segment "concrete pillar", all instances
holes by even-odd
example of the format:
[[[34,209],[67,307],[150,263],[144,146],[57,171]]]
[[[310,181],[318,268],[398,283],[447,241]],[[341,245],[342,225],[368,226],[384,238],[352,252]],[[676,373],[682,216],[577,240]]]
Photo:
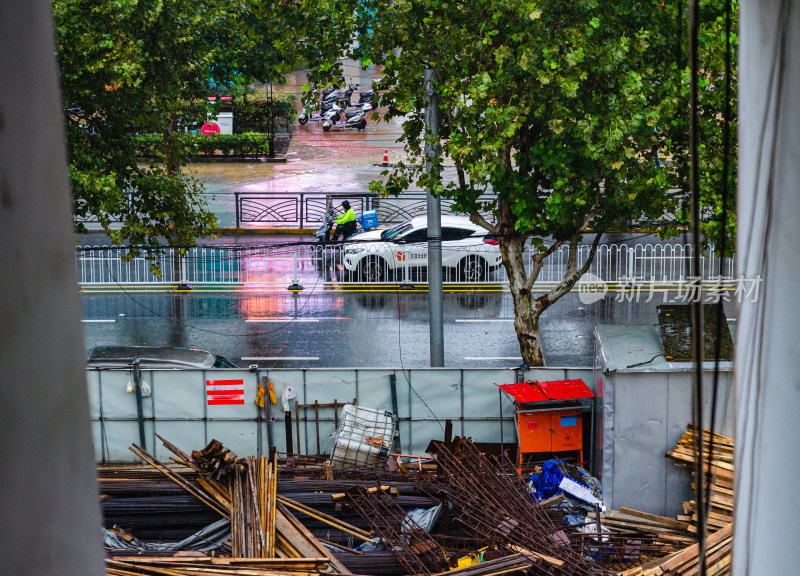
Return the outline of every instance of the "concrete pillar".
[[[5,0],[0,3],[0,295],[0,491],[3,503],[0,518],[0,553],[3,574],[27,575],[82,576],[103,574],[99,508],[91,440],[85,375],[83,369],[84,351],[76,279],[70,201],[54,51],[51,5],[47,0]]]
[[[800,460],[797,456],[797,437],[800,418],[800,301],[798,295],[800,272],[796,257],[800,248],[800,0],[749,0],[740,4],[739,159],[737,238],[738,273],[748,280],[763,279],[758,295],[745,296],[739,309],[736,362],[737,375],[735,525],[733,571],[734,575],[791,574],[798,573],[797,526],[800,510],[796,478],[800,477]]]

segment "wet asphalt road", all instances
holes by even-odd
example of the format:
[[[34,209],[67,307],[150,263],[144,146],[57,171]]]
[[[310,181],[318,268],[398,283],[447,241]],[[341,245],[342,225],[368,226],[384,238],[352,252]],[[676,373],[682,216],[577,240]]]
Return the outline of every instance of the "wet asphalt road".
[[[315,289],[292,296],[282,288],[262,289],[233,288],[174,293],[164,288],[86,288],[81,292],[86,350],[98,345],[140,345],[197,347],[220,353],[240,365],[256,364],[275,367],[302,366],[424,367],[429,365],[428,293],[399,291],[367,292]],[[385,153],[392,164],[404,156],[402,148],[396,141],[401,133],[400,121],[376,122],[372,118],[365,132],[333,130],[327,133],[316,123],[297,127],[288,143],[286,164],[248,163],[193,164],[188,168],[204,183],[208,205],[224,228],[235,225],[235,192],[283,193],[288,192],[367,192],[369,181],[384,178],[381,162]],[[513,324],[513,306],[509,292],[497,291],[446,293],[444,299],[445,362],[447,366],[518,366],[520,355]],[[594,326],[599,323],[656,323],[656,303],[614,302],[616,295],[610,292],[602,301],[584,306],[574,293],[563,298],[542,317],[542,336],[547,364],[555,366],[592,366]],[[285,242],[286,238],[260,234],[229,236],[201,243],[265,244]],[[353,63],[345,63],[346,79],[368,87],[379,73],[372,69],[364,71]],[[301,70],[287,76],[287,83],[275,91],[299,95],[306,78]],[[108,245],[106,236],[94,233],[78,238],[82,245]],[[454,171],[446,166],[442,178],[451,180]]]
[[[186,293],[140,289],[118,290],[86,290],[81,293],[86,348],[106,344],[197,347],[218,353],[241,365],[257,364],[264,367],[429,367],[428,293],[395,291],[384,292],[306,291],[294,296],[284,291],[209,290]],[[513,324],[513,306],[509,292],[445,293],[444,300],[445,362],[447,366],[506,367],[519,365],[521,360]],[[597,323],[626,324],[657,323],[655,302],[616,302],[618,296],[610,292],[603,300],[588,305],[581,303],[576,294],[566,295],[542,317],[542,334],[548,366],[591,366],[593,353],[593,330]]]

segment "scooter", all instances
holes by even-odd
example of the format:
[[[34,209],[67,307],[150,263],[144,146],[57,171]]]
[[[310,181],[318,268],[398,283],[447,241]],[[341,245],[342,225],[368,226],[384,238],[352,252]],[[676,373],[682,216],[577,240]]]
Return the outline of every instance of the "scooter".
[[[310,121],[329,121],[336,122],[340,121],[342,108],[340,107],[335,102],[322,109],[321,113],[314,113],[308,114],[305,110],[302,114],[298,116],[298,121],[301,125],[305,125]]]
[[[331,206],[327,211],[319,228],[314,233],[315,241],[315,251],[320,252],[323,250],[324,246],[330,242],[330,234],[335,222],[336,217],[334,209]]]
[[[345,112],[345,121],[339,121],[325,120],[323,123],[323,129],[326,133],[335,127],[344,129],[347,128],[354,128],[360,131],[365,129],[367,125],[366,112],[372,108],[371,103],[366,103],[357,110],[352,112]]]
[[[342,109],[346,108],[349,102],[349,99],[353,89],[353,85],[351,83],[348,88],[344,93],[340,92],[338,87],[327,88],[321,91],[322,98],[316,101],[316,106],[319,106],[319,112],[313,112],[314,106],[305,106],[303,110],[298,116],[298,121],[300,125],[305,125],[311,120],[324,120],[326,114],[335,104],[339,104]],[[344,86],[344,77],[340,77],[340,85]]]
[[[324,116],[333,108],[338,106],[340,111],[346,109],[350,104],[349,96],[353,92],[347,93],[334,92],[324,99],[317,102],[320,107],[320,113],[312,113],[309,108],[304,108],[303,112],[298,117],[298,121],[301,125],[305,125],[309,120],[325,120]],[[340,120],[337,116],[336,121]]]
[[[344,76],[340,76],[339,80],[337,85],[329,88],[322,89],[320,92],[323,98],[324,98],[328,95],[333,92],[337,92],[339,89],[345,85],[345,80]]]
[[[361,91],[359,94],[359,99],[354,101],[352,99],[350,102],[350,106],[358,106],[365,103],[374,103],[374,102],[378,95],[377,91],[373,89],[366,91]]]

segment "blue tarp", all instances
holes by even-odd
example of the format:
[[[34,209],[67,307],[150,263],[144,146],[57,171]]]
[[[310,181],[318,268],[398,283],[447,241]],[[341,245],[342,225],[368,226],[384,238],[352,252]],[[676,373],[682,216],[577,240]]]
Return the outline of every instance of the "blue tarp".
[[[566,464],[557,458],[545,461],[542,465],[542,472],[532,474],[528,479],[527,483],[538,502],[562,493],[559,486],[565,476],[560,467]],[[585,486],[596,496],[601,497],[600,484],[598,480],[592,476],[583,468],[577,466],[574,468],[580,474],[580,478],[572,477],[571,479]]]
[[[528,480],[528,484],[532,489],[534,495],[538,501],[544,500],[560,493],[559,485],[564,476],[558,466],[563,461],[556,459],[552,459],[542,463],[542,472],[532,474]]]

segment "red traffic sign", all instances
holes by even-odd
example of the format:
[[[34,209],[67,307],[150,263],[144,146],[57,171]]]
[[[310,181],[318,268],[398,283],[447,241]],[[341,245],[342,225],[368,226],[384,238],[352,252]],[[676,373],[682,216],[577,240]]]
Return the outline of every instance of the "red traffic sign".
[[[220,128],[218,124],[214,122],[205,122],[201,128],[201,134],[206,135],[212,135],[220,133]]]

